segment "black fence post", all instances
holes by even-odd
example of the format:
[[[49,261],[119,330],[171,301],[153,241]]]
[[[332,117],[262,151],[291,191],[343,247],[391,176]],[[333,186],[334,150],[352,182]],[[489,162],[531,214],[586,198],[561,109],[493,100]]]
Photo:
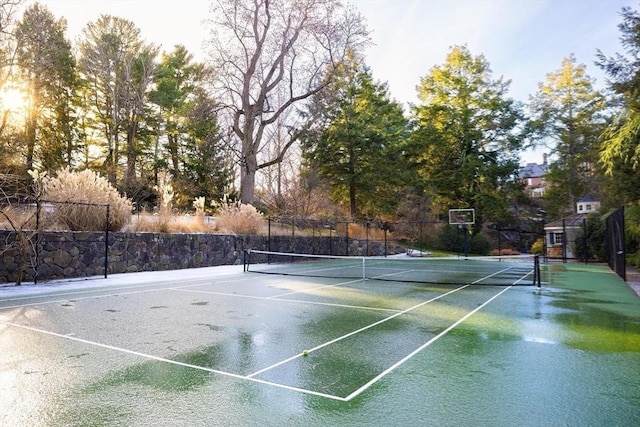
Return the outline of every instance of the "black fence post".
[[[109,261],[108,262],[109,246],[109,234],[110,212],[110,205],[106,204],[106,214],[105,237],[105,243],[104,266],[104,277],[107,278]]]
[[[40,260],[40,252],[39,248],[41,240],[41,226],[40,222],[41,206],[41,202],[39,196],[37,196],[36,201],[36,230],[35,253],[35,263],[33,276],[34,284],[37,284],[38,278],[38,272]]]
[[[534,285],[536,285],[539,289],[541,286],[541,275],[540,262],[539,255],[535,255],[534,258]]]
[[[383,232],[384,230],[384,256],[387,257],[387,231],[388,227],[386,226],[385,226]]]
[[[606,238],[607,242],[606,246],[607,252],[607,261],[610,268],[617,273],[619,277],[626,281],[625,239],[624,210],[624,205],[611,214],[606,219]]]
[[[332,255],[332,228],[333,227],[329,226],[329,255]]]
[[[267,245],[267,250],[270,251],[271,251],[271,218],[270,216],[267,218],[268,222],[268,228]]]
[[[370,225],[369,220],[366,220],[365,225],[365,256],[369,256],[369,229]]]
[[[586,219],[582,218],[583,232],[583,241],[585,253],[585,264],[588,264],[589,260],[589,254],[588,239],[587,230]]]
[[[346,221],[345,224],[346,245],[346,256],[349,256],[349,221]]]
[[[563,232],[562,237],[563,235],[562,242],[562,262],[565,263],[567,262],[567,243],[568,237],[566,231],[566,225],[564,217],[562,220],[562,228]]]

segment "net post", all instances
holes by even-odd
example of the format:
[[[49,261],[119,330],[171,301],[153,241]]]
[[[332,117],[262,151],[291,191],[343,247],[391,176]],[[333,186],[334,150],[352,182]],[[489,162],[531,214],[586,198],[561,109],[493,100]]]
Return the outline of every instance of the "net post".
[[[535,255],[534,258],[534,285],[536,285],[539,289],[541,286],[541,279],[540,274],[541,276],[539,255]]]
[[[243,249],[243,272],[248,272],[249,270],[250,254],[250,250],[245,249],[244,251]]]
[[[365,263],[366,258],[364,257],[362,257],[362,279],[365,280],[366,280],[366,276]]]

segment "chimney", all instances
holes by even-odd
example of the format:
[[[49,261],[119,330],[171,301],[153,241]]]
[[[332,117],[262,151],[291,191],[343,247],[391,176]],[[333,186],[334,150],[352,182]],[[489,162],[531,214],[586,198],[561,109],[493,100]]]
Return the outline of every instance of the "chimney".
[[[547,153],[543,153],[543,165],[547,165],[548,158],[548,154]]]

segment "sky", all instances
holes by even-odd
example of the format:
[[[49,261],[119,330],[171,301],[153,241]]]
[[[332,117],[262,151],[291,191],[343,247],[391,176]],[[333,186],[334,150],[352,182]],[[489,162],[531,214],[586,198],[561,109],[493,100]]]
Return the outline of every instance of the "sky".
[[[417,103],[415,88],[432,67],[443,64],[452,45],[466,45],[474,56],[483,55],[490,64],[494,78],[504,77],[512,82],[508,96],[525,103],[536,92],[538,83],[543,82],[547,74],[559,69],[564,58],[574,53],[578,64],[586,65],[588,75],[596,79],[596,89],[606,88],[606,77],[594,63],[599,48],[607,57],[623,51],[619,41],[620,10],[626,5],[640,10],[640,3],[632,1],[606,0],[349,0],[365,18],[371,34],[372,45],[366,52],[366,61],[376,80],[387,83],[392,97],[403,104]],[[130,20],[140,28],[142,38],[148,42],[161,45],[163,51],[171,51],[174,45],[182,44],[200,60],[205,60],[202,47],[208,35],[203,22],[209,11],[209,0],[39,0],[57,17],[64,17],[68,24],[68,37],[74,41],[87,23],[96,20],[100,14],[109,14]],[[540,153],[528,153],[528,161],[541,162]]]

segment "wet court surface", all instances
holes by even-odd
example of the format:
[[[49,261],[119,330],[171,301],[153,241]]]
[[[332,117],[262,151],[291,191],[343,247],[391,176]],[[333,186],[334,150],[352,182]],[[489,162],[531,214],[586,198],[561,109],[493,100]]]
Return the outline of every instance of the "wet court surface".
[[[445,286],[387,282],[270,276],[242,272],[242,267],[222,267],[172,272],[119,275],[104,279],[0,289],[0,426],[108,425],[207,425],[292,425],[577,426],[640,426],[640,300],[623,282],[603,267],[556,265],[549,282],[542,287]]]

